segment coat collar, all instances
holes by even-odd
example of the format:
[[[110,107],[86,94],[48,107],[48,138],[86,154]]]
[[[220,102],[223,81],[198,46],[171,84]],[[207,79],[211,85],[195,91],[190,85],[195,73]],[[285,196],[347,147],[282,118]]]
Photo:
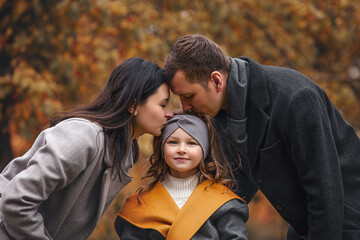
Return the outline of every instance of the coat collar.
[[[248,173],[250,176],[256,164],[258,157],[259,149],[260,149],[268,127],[269,119],[270,119],[267,113],[269,110],[271,104],[267,85],[267,76],[264,67],[250,58],[240,58],[249,63],[249,80],[248,99],[247,106],[248,124],[247,128],[248,140],[248,152],[247,157],[249,165],[249,171]]]
[[[258,153],[262,143],[268,127],[269,117],[266,112],[270,109],[270,100],[267,86],[266,73],[263,66],[249,58],[243,57],[239,58],[231,58],[231,68],[228,80],[226,120],[218,115],[215,119],[219,119],[218,124],[226,134],[231,143],[240,153],[242,160],[241,162],[243,170],[250,176],[258,158]],[[241,66],[245,64],[245,69]]]
[[[128,198],[124,206],[118,215],[122,218],[138,227],[148,229],[154,229],[161,233],[166,238],[176,240],[190,239],[201,227],[214,212],[225,203],[235,198],[240,199],[237,195],[229,190],[225,186],[216,183],[212,185],[211,180],[207,180],[199,184],[181,210],[178,207],[167,191],[163,186],[161,182],[157,183],[154,188],[147,192],[142,197],[141,204],[139,204],[137,199],[138,195],[134,194]]]
[[[264,111],[268,110],[267,109],[270,105],[270,99],[267,86],[267,77],[266,73],[264,69],[264,66],[247,57],[240,57],[234,59],[240,59],[246,61],[249,65],[249,77],[248,75],[249,81],[249,101],[251,101],[253,105],[260,109]]]
[[[228,80],[227,93],[227,108],[226,112],[227,118],[227,122],[225,131],[229,139],[232,143],[243,155],[247,155],[247,134],[246,129],[247,123],[246,108],[248,85],[247,62],[241,59],[231,59],[231,70],[229,74]],[[232,104],[235,99],[236,104]]]

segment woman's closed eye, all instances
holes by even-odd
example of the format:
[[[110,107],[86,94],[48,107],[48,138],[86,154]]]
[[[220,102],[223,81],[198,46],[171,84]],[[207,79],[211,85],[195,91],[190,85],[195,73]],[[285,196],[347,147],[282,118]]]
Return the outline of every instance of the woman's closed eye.
[[[162,108],[166,108],[168,105],[168,103],[166,101],[165,103],[161,103],[160,105]]]

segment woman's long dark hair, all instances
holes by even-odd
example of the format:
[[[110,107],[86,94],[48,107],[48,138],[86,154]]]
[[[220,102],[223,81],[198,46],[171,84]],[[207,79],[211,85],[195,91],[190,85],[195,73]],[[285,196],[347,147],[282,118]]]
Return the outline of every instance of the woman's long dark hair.
[[[122,162],[126,157],[130,150],[131,144],[131,138],[134,133],[134,117],[129,111],[133,105],[135,111],[139,104],[145,103],[148,97],[157,91],[157,90],[164,82],[161,68],[155,64],[140,58],[135,57],[127,60],[116,67],[112,72],[106,84],[94,101],[87,105],[78,107],[72,111],[59,113],[58,115],[50,120],[50,125],[53,126],[66,119],[71,118],[83,118],[96,123],[102,127],[105,135],[105,139],[106,147],[112,151],[112,162],[119,174],[122,169]],[[139,152],[139,148],[136,140],[133,141],[135,150],[134,159],[136,162]]]

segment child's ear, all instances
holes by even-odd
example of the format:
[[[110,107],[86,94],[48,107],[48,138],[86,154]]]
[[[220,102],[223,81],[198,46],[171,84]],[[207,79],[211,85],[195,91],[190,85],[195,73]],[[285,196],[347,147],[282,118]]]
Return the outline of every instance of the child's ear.
[[[136,104],[136,100],[134,100],[134,102],[128,109],[129,113],[133,115],[134,116],[138,115],[137,114],[137,110],[135,108]]]

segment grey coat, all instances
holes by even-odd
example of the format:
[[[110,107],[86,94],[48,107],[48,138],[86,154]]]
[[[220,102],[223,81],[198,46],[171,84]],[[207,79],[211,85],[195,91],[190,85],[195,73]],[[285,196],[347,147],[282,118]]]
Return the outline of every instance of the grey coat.
[[[121,240],[134,240],[136,239],[149,240],[167,239],[172,240],[224,240],[229,239],[244,240],[248,239],[247,232],[245,224],[248,218],[248,208],[245,202],[224,186],[218,183],[213,184],[211,180],[206,180],[197,186],[183,207],[180,210],[171,196],[159,181],[150,191],[144,193],[141,197],[141,203],[139,203],[138,193],[130,196],[121,210],[115,223],[115,228]]]
[[[127,173],[133,162],[131,153],[127,158],[125,168],[127,172],[122,172],[121,181],[111,166],[104,143],[104,133],[100,126],[84,119],[74,118],[61,122],[55,126],[44,130],[38,137],[29,151],[24,155],[11,161],[0,175],[0,191],[1,195],[0,204],[0,240],[8,239],[7,233],[15,239],[85,239],[92,233],[103,214],[117,194],[131,180]]]
[[[249,202],[259,188],[280,214],[292,227],[289,236],[299,234],[305,239],[344,239],[348,240],[360,238],[360,140],[353,128],[344,120],[338,111],[328,98],[325,92],[312,81],[297,71],[285,68],[261,65],[249,58],[231,58],[232,64],[228,81],[227,104],[227,111],[220,112],[215,118],[224,142],[224,146],[233,164],[237,165],[238,153],[241,158],[242,167],[243,171],[237,171],[236,176],[239,188],[238,195]]]
[[[248,208],[245,203],[236,198],[227,202],[218,209],[210,216],[196,233],[191,238],[191,240],[224,240],[228,239],[237,240],[246,240],[248,239],[246,227],[244,223],[248,220]],[[115,228],[121,240],[165,240],[165,237],[156,230],[151,228],[146,229],[138,227],[118,216],[115,222]]]

